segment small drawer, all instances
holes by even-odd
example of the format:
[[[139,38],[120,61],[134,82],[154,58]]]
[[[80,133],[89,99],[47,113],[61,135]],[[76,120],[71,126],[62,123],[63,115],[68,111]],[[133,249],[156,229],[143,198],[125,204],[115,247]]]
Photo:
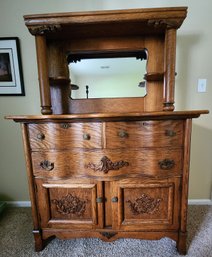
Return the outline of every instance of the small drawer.
[[[30,145],[32,150],[37,149],[59,149],[57,150],[65,149],[78,148],[76,147],[83,148],[102,148],[102,123],[69,123],[56,123],[34,124],[30,124],[28,125]]]
[[[54,151],[32,152],[33,172],[35,176],[48,177],[66,177],[77,176],[103,178],[104,180],[108,180],[125,176],[128,177],[134,177],[142,175],[153,177],[180,175],[182,172],[182,151],[179,149],[163,149],[159,148],[157,149],[151,149],[147,150],[143,149],[131,149],[131,151],[118,149],[116,150],[83,150],[83,149],[68,151]]]
[[[173,146],[178,147],[183,145],[183,121],[165,120],[167,121],[148,121],[126,122],[110,122],[106,123],[106,144],[107,148],[111,148],[146,147],[169,147]]]

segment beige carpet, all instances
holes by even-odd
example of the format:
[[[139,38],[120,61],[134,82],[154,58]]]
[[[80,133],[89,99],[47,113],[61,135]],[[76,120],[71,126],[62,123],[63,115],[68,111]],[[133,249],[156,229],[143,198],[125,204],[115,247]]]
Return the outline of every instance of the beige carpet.
[[[34,243],[32,233],[31,234],[32,229],[31,208],[9,208],[4,211],[0,218],[0,257],[21,257],[46,256],[55,257],[59,256],[64,257],[108,257],[112,256],[119,257],[171,257],[180,256],[177,252],[175,246],[175,242],[168,238],[164,238],[158,241],[151,241],[127,239],[120,239],[111,243],[105,243],[98,239],[80,239],[64,240],[54,239],[41,253],[34,253]],[[185,256],[194,257],[212,257],[212,206],[189,206],[188,225],[188,254]]]

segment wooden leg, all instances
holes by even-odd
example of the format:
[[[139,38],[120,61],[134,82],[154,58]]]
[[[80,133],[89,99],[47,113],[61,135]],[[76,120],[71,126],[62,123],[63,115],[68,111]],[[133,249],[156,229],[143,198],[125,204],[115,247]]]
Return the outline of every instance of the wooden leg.
[[[43,250],[44,246],[44,240],[42,238],[41,231],[39,230],[33,230],[33,232],[35,243],[35,251],[38,252]]]
[[[177,244],[177,248],[178,252],[182,255],[186,255],[187,251],[186,243],[187,239],[186,241],[187,237],[187,232],[179,232],[179,235]]]

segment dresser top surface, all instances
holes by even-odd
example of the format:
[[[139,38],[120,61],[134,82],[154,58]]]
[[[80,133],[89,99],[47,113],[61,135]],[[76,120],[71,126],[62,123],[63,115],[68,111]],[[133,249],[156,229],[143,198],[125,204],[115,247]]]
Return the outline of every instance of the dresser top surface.
[[[113,121],[124,120],[143,120],[172,119],[178,119],[197,118],[202,114],[207,114],[210,112],[207,110],[191,110],[193,111],[189,111],[159,112],[153,112],[131,113],[99,113],[83,114],[49,115],[12,115],[4,117],[7,119],[12,119],[15,121],[19,122],[40,121],[48,121],[71,120],[75,121],[82,120],[91,120],[95,121],[102,120],[109,120]]]

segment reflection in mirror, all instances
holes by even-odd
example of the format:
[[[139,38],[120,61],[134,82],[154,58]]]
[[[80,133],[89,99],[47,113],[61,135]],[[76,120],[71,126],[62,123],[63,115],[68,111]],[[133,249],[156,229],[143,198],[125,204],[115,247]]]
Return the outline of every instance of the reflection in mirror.
[[[69,64],[70,73],[72,89],[71,96],[72,99],[99,98],[109,98],[132,97],[144,97],[146,94],[146,84],[143,78],[146,71],[146,60],[137,59],[132,57],[123,57],[119,58],[107,58],[87,59],[83,59],[78,62],[73,62]]]

